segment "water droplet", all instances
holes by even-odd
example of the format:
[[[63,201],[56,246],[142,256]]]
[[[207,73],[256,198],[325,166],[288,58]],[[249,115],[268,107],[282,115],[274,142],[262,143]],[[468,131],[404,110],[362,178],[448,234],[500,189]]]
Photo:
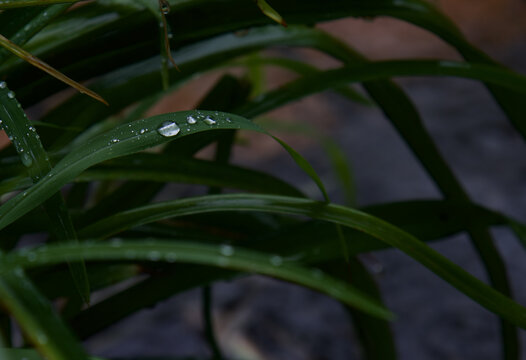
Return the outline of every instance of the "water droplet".
[[[231,119],[227,117],[226,120],[229,124],[230,123],[232,122]]]
[[[160,135],[167,137],[171,137],[177,135],[180,131],[180,129],[178,125],[174,122],[166,122],[161,125],[161,127],[157,130]]]
[[[7,95],[9,99],[14,99],[15,97],[15,96],[14,92],[10,91],[9,91]]]
[[[207,117],[203,120],[206,124],[210,125],[212,125],[216,124],[216,121],[209,116],[205,116]]]
[[[117,143],[121,140],[115,138],[111,140],[111,143]]]
[[[220,253],[225,256],[231,256],[233,255],[235,251],[233,247],[230,245],[221,245],[220,248]]]
[[[168,1],[169,0],[160,0],[159,5],[160,3],[160,8],[162,13],[165,15],[169,14],[170,10],[170,5]]]
[[[158,251],[152,251],[148,253],[148,259],[152,261],[158,261],[161,257],[161,253]]]
[[[275,266],[280,266],[283,262],[283,260],[281,256],[275,255],[270,258],[270,263]]]
[[[189,115],[186,119],[187,119],[187,123],[190,124],[196,124],[197,122],[197,121],[193,116]]]
[[[5,81],[1,81],[0,84],[0,89],[4,89],[8,86],[7,85]]]
[[[110,243],[111,247],[116,248],[118,248],[122,246],[122,239],[118,238],[114,238],[116,239],[112,239]]]
[[[146,133],[148,130],[147,128],[144,128],[140,130],[139,133],[142,134]]]
[[[21,156],[21,160],[24,166],[29,167],[33,164],[33,161],[30,155],[26,153],[22,153]],[[23,151],[22,149],[21,151]]]
[[[168,33],[168,37],[169,39],[173,39],[173,33]]]

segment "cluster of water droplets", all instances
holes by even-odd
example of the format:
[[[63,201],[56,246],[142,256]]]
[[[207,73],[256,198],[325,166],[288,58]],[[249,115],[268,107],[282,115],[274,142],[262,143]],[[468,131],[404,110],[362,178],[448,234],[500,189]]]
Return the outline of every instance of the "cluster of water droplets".
[[[12,142],[20,156],[21,161],[24,166],[29,167],[33,165],[33,159],[31,155],[25,150],[23,146],[20,142],[18,138],[14,137],[6,124],[0,119],[0,126],[5,130],[8,135],[9,140]],[[29,126],[28,130],[26,133],[26,137],[34,136],[38,141],[39,137],[37,133],[36,135],[36,130],[33,126]],[[21,109],[21,105],[16,101],[15,97],[15,93],[12,91],[7,91],[7,98],[16,102],[17,107]],[[0,81],[0,89],[6,89],[7,85],[5,81]],[[22,112],[23,116],[27,119],[27,118],[24,112]]]
[[[189,126],[198,124],[199,120],[203,122],[207,125],[217,125],[217,120],[213,116],[209,115],[205,115],[198,111],[194,114],[188,115],[186,118],[186,123],[187,125],[186,130],[188,133],[191,129]],[[171,137],[175,136],[179,134],[181,130],[180,126],[174,121],[167,121],[163,123],[157,130],[159,134],[165,137]],[[232,122],[228,117],[225,121]],[[216,116],[220,114],[216,112]]]

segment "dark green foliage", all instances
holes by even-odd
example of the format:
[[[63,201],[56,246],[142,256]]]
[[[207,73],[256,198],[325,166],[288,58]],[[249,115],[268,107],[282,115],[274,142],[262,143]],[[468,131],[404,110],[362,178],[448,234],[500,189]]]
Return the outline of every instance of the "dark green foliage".
[[[186,290],[203,286],[207,332],[215,358],[224,357],[214,339],[210,307],[213,282],[256,273],[292,282],[331,296],[346,306],[361,343],[364,360],[396,359],[397,353],[389,322],[395,315],[385,308],[373,277],[355,255],[392,247],[401,250],[501,319],[503,358],[519,360],[517,328],[526,329],[526,309],[512,300],[504,263],[497,252],[489,231],[492,226],[509,226],[525,245],[526,226],[504,215],[474,204],[429,136],[411,99],[390,78],[402,76],[463,77],[486,85],[519,133],[526,135],[526,78],[501,66],[466,41],[454,24],[431,4],[422,0],[284,0],[280,1],[224,0],[165,1],[103,0],[74,5],[75,1],[0,0],[0,33],[77,81],[86,82],[109,103],[108,107],[82,94],[54,98],[38,120],[29,121],[24,110],[64,90],[66,86],[1,48],[0,53],[0,120],[13,143],[0,151],[0,234],[0,359],[88,360],[78,340],[94,335],[127,316]],[[444,200],[391,203],[361,209],[333,204],[313,167],[293,149],[251,120],[284,104],[330,89],[351,101],[379,107],[440,189]],[[415,60],[373,62],[311,24],[350,16],[355,17],[390,16],[426,29],[454,47],[467,61]],[[318,200],[310,199],[295,186],[261,170],[228,164],[240,130],[273,137],[319,190]],[[197,109],[147,117],[147,111],[165,95],[206,72],[237,67],[246,75],[224,75],[200,102]],[[490,278],[490,287],[426,245],[462,231],[469,234]],[[277,46],[313,48],[342,62],[340,68],[324,71],[300,61],[268,57],[257,52]],[[355,202],[352,175],[336,144],[307,127],[287,130],[308,135],[321,141],[343,186],[348,202]],[[279,88],[266,91],[262,83],[265,67],[271,65],[295,71],[299,78]],[[206,186],[199,196],[157,201],[157,196],[169,182]],[[88,308],[90,292],[105,289],[142,275],[141,279]],[[24,332],[27,349],[13,348],[9,321],[16,321]],[[35,233],[45,234],[46,243],[34,248],[19,245],[22,238]],[[195,154],[212,143],[217,149],[213,160],[196,159]],[[179,70],[168,64],[166,40]],[[52,306],[59,298],[64,305],[57,312]],[[262,220],[261,213],[272,215],[272,223]],[[362,85],[364,94],[348,84]],[[224,190],[249,193],[221,194]],[[155,264],[155,272],[147,272]]]

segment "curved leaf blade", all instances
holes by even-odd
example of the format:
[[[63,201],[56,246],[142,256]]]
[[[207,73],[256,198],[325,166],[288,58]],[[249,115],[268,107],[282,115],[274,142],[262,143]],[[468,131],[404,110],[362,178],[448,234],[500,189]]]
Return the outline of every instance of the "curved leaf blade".
[[[422,264],[456,288],[486,308],[513,324],[522,328],[526,328],[526,309],[512,300],[475,278],[460,267],[447,259],[411,235],[392,225],[365,213],[349,208],[332,204],[322,203],[305,199],[266,195],[237,195],[221,195],[198,197],[151,205],[123,212],[101,221],[81,231],[83,237],[96,237],[101,234],[127,228],[176,216],[223,211],[256,211],[271,212],[306,216],[352,228],[363,232],[401,250]]]
[[[223,267],[228,269],[259,273],[299,284],[317,290],[369,314],[384,319],[391,319],[392,315],[388,310],[376,304],[376,302],[352,287],[320,272],[291,263],[285,262],[282,258],[266,254],[230,247],[225,251],[225,245],[213,245],[190,242],[171,242],[150,240],[152,241],[118,241],[111,243],[84,243],[73,246],[61,245],[51,245],[20,253],[14,252],[6,256],[0,267],[2,274],[16,266],[30,267],[60,263],[66,261],[73,261],[81,257],[92,260],[129,260],[164,261],[170,263],[175,261]]]

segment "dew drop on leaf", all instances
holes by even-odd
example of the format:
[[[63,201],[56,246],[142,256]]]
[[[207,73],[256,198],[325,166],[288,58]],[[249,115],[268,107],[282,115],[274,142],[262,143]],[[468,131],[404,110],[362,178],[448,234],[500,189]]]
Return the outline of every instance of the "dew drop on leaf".
[[[165,137],[169,137],[176,136],[180,131],[180,129],[178,125],[174,122],[164,122],[157,130],[159,134]]]
[[[231,256],[233,255],[235,251],[233,247],[229,245],[221,245],[220,248],[220,253],[225,256]]]
[[[15,97],[15,96],[14,92],[10,91],[9,91],[7,95],[9,99],[14,99]]]
[[[190,124],[196,124],[197,120],[192,116],[190,115],[185,119],[187,119],[187,123]]]
[[[206,124],[210,125],[212,125],[216,124],[216,121],[209,116],[205,116],[207,117],[203,120]]]
[[[21,160],[24,166],[29,167],[33,164],[33,161],[30,155],[26,153],[22,153],[21,156]]]
[[[5,81],[1,81],[0,84],[0,89],[5,89],[7,85]]]
[[[283,262],[283,260],[281,256],[275,255],[270,258],[270,263],[275,266],[280,266]]]

